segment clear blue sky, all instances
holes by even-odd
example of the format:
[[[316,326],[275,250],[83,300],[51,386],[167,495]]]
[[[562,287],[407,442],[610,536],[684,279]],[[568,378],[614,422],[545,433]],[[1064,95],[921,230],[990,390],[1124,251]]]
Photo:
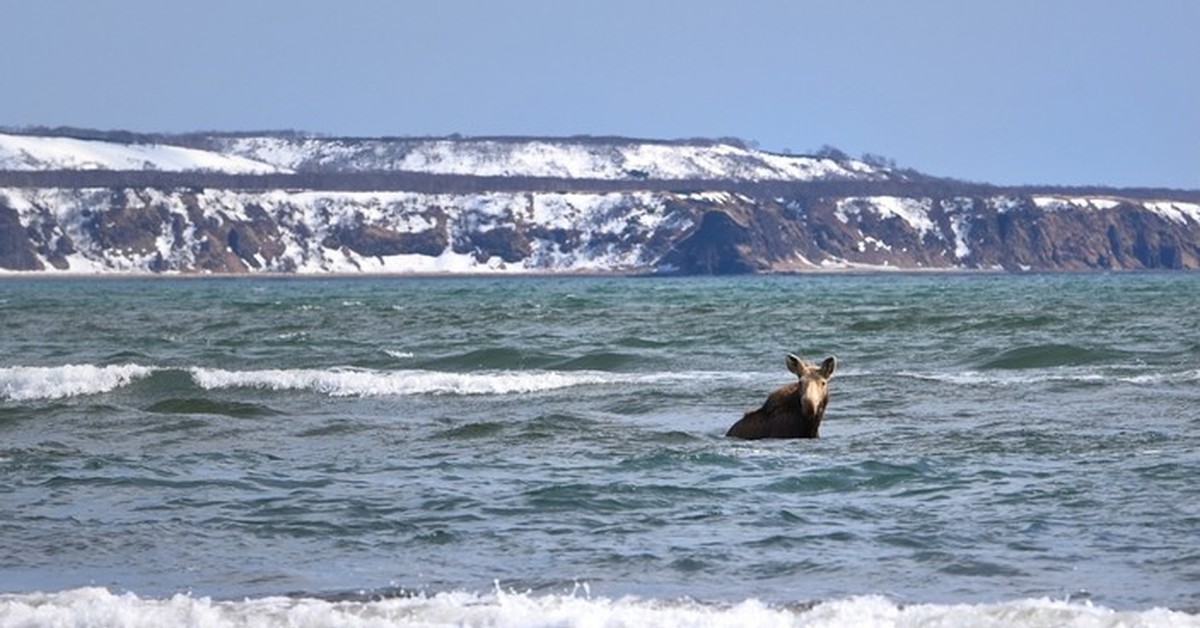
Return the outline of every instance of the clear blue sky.
[[[829,144],[852,154],[875,153],[928,173],[996,183],[1096,184],[1200,188],[1200,0],[428,0],[0,0],[4,53],[0,58],[0,126],[63,125],[142,131],[295,129],[338,135],[610,134],[652,138],[737,137],[758,142],[764,149],[808,152]]]

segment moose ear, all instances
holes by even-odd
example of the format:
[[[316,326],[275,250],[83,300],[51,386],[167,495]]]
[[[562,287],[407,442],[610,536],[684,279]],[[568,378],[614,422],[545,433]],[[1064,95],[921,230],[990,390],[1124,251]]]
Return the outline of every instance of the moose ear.
[[[820,368],[820,373],[823,378],[828,379],[832,376],[836,368],[837,359],[833,356],[828,356],[823,362]]]
[[[804,371],[802,359],[793,354],[789,353],[786,357],[786,363],[788,370],[798,376],[802,375]]]

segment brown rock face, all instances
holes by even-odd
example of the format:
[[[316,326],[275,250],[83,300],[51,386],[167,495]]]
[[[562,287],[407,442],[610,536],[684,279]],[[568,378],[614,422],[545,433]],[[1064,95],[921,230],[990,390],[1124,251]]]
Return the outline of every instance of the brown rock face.
[[[1200,222],[1181,215],[1171,218],[1138,201],[1105,201],[1100,208],[1081,200],[1079,205],[1043,209],[1031,198],[908,198],[900,202],[890,198],[822,198],[733,205],[705,211],[695,229],[681,237],[659,265],[684,274],[722,274],[799,271],[816,266],[854,268],[943,269],[960,268],[1020,270],[1194,269],[1200,268]]]
[[[751,247],[754,231],[747,225],[741,222],[728,212],[713,210],[705,213],[701,218],[698,228],[679,242],[663,259],[659,264],[685,274],[708,274],[713,275],[746,274],[766,269],[759,254]]]
[[[447,239],[444,230],[433,229],[416,233],[398,233],[379,226],[359,224],[339,230],[321,243],[327,248],[344,247],[362,255],[381,257],[402,254],[417,254],[433,256],[439,255],[447,245]]]
[[[1101,269],[1169,269],[1200,268],[1200,224],[1172,221],[1130,202],[1124,202],[1108,209],[1071,211],[1067,210],[1045,211],[1027,203],[1014,210],[1002,213],[992,210],[981,212],[972,224],[972,256],[967,260],[978,267],[1001,267],[1009,270],[1032,269],[1080,270]]]
[[[4,198],[0,195],[0,268],[23,271],[43,270],[44,266],[37,257],[36,250],[32,244],[30,236],[35,234],[28,234],[25,227],[21,224],[19,216],[16,211],[7,205]]]
[[[530,255],[532,251],[531,243],[525,234],[512,227],[498,227],[484,231],[472,232],[469,236],[455,243],[454,251],[460,253],[470,253],[478,262],[484,262],[493,257],[498,257],[507,263],[513,263],[522,260]]]

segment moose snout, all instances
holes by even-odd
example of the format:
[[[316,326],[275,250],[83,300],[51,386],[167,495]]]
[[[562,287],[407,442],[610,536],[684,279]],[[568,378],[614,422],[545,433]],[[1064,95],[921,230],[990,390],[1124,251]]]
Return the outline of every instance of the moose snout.
[[[827,396],[820,394],[804,394],[800,399],[801,413],[805,416],[819,419],[823,414],[827,400]]]

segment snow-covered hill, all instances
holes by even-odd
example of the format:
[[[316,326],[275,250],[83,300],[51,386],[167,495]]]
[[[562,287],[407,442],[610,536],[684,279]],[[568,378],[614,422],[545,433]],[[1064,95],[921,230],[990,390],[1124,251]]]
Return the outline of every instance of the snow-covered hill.
[[[163,144],[132,144],[72,138],[5,134],[0,133],[0,170],[36,171],[57,170],[146,170],[169,171],[212,171],[236,174],[257,174],[281,172],[279,167],[237,155],[228,155],[192,148]]]
[[[201,171],[249,174],[284,172],[373,172],[388,171],[497,177],[541,177],[612,180],[647,180],[813,181],[822,180],[880,181],[897,177],[894,172],[856,160],[777,154],[748,148],[736,142],[704,141],[670,142],[609,138],[572,138],[550,139],[500,138],[487,139],[329,138],[271,135],[249,136],[161,136],[145,142],[122,142],[54,136],[0,134],[0,170],[114,170]]]
[[[893,175],[888,171],[854,159],[837,160],[807,156],[780,155],[722,142],[658,142],[621,139],[388,139],[346,139],[264,137],[214,138],[213,142],[222,152],[296,171],[397,171],[483,176],[572,178],[583,179],[746,180],[751,181],[884,180]]]

